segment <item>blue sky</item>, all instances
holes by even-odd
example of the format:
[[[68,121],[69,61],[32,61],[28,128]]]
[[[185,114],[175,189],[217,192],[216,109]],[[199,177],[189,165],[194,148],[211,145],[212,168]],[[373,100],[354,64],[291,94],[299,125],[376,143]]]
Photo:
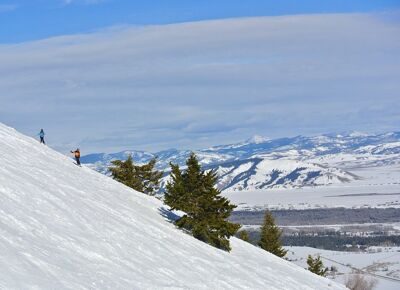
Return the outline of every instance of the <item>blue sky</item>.
[[[400,8],[400,0],[336,0],[332,1],[318,0],[270,0],[160,0],[142,1],[132,0],[0,0],[0,9],[0,38],[1,43],[19,42],[61,35],[89,32],[110,26],[131,24],[133,25],[163,24],[213,19],[218,19],[235,17],[270,16],[294,14],[367,12],[386,11]]]
[[[63,152],[78,147],[85,153],[98,152],[113,152],[126,149],[160,150],[174,147],[192,149],[240,141],[257,134],[273,138],[278,137],[348,131],[380,132],[400,130],[400,13],[398,1],[162,1],[74,0],[65,1],[33,0],[29,1],[1,0],[0,8],[0,121],[32,136],[44,127],[49,145]]]

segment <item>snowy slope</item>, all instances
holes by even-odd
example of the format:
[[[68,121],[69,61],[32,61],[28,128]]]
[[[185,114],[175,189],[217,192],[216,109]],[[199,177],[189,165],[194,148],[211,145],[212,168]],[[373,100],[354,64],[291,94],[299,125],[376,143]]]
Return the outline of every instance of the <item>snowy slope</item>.
[[[0,288],[13,289],[272,289],[346,289],[340,285],[310,273],[297,266],[276,257],[237,239],[232,239],[233,251],[229,253],[210,247],[175,228],[161,213],[165,211],[159,201],[134,191],[88,168],[74,165],[72,160],[5,126],[0,124],[0,276]]]

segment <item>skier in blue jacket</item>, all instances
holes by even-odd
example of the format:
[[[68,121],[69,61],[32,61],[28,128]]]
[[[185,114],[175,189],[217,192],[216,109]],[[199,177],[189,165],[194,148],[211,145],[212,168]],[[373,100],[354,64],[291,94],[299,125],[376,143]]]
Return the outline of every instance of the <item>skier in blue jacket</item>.
[[[41,129],[38,135],[39,135],[40,139],[40,143],[46,144],[44,140],[44,138],[45,134],[43,129]]]

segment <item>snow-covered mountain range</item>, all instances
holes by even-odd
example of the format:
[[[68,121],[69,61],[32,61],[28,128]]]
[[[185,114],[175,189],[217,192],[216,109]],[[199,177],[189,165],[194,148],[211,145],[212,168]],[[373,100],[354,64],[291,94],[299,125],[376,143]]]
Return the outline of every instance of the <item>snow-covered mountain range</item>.
[[[168,217],[173,214],[157,199],[135,191],[115,181],[84,166],[79,167],[69,158],[34,140],[0,124],[0,268],[0,284],[2,289],[235,289],[308,290],[319,289],[341,290],[345,287],[268,253],[250,244],[235,238],[231,239],[232,251],[228,253],[203,243],[175,227]]]
[[[270,139],[259,136],[254,137],[244,142],[233,144],[216,146],[200,150],[194,150],[204,168],[217,170],[220,177],[219,186],[222,190],[250,190],[280,188],[297,188],[309,186],[321,186],[353,182],[364,177],[358,174],[360,169],[392,165],[400,163],[400,132],[395,132],[380,134],[366,134],[353,132],[346,134],[329,134],[311,137],[299,136],[288,138]],[[158,157],[158,168],[168,172],[170,162],[184,166],[185,162],[191,151],[171,149],[154,153],[133,150],[110,154],[103,153],[86,155],[82,158],[82,162],[103,173],[106,173],[111,160],[124,159],[131,153],[135,162],[140,163],[148,162],[153,157]]]

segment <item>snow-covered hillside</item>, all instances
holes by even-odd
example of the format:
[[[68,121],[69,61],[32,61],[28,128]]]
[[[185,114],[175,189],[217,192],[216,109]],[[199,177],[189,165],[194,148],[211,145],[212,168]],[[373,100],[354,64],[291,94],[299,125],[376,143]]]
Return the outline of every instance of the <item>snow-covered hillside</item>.
[[[195,151],[202,165],[209,169],[216,169],[220,175],[219,186],[222,190],[258,190],[282,188],[297,188],[344,184],[362,179],[367,179],[374,183],[379,183],[371,174],[363,175],[366,168],[374,170],[377,176],[383,167],[400,164],[400,132],[389,133],[373,135],[356,133],[337,135],[325,135],[310,137],[299,136],[291,138],[270,139],[257,136],[246,141],[235,144],[217,146]],[[158,156],[157,168],[168,171],[170,162],[183,166],[191,151],[173,149],[154,153],[138,151],[125,151],[113,154],[93,154],[83,157],[82,161],[92,168],[105,174],[112,159],[125,159],[128,154],[132,154],[134,161],[140,163],[148,162],[153,157]],[[400,175],[396,174],[395,178],[400,179]]]
[[[299,267],[234,238],[231,240],[233,249],[231,253],[221,251],[199,241],[177,229],[167,220],[168,212],[158,200],[134,191],[86,167],[77,167],[72,160],[5,126],[0,124],[0,266],[0,288],[9,289],[272,289],[320,289],[346,289],[340,285],[315,275]]]
[[[312,163],[287,159],[271,159],[254,158],[222,164],[215,167],[219,177],[219,187],[223,190],[235,191],[280,188],[298,188],[308,186],[321,186],[325,185],[347,183],[357,179],[357,176],[333,167],[331,168]]]

